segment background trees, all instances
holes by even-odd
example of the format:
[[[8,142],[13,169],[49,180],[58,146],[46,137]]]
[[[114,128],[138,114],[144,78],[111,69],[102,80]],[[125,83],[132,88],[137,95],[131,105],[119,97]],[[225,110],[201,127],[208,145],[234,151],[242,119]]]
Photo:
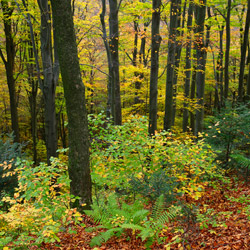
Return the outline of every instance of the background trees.
[[[143,115],[149,118],[149,133],[153,135],[156,129],[191,131],[197,135],[204,130],[204,121],[228,103],[235,104],[238,100],[245,101],[250,90],[249,78],[249,1],[244,0],[240,4],[230,0],[204,1],[181,0],[165,1],[126,0],[120,1],[73,1],[72,10],[76,40],[70,41],[78,46],[64,58],[62,54],[69,47],[60,50],[64,71],[59,76],[57,42],[54,36],[51,4],[58,4],[45,0],[35,2],[20,0],[13,1],[1,0],[1,29],[0,52],[2,63],[0,69],[1,79],[0,108],[1,132],[14,132],[17,140],[28,142],[26,149],[36,163],[57,155],[57,148],[66,147],[71,144],[70,158],[75,160],[69,163],[87,171],[89,165],[80,165],[88,159],[88,154],[77,157],[73,154],[83,147],[87,153],[88,137],[86,128],[82,132],[80,126],[86,127],[86,112],[93,115],[106,109],[107,117],[112,116],[116,126],[127,120],[130,115]],[[80,68],[77,61],[72,60],[78,52]],[[85,91],[80,80],[80,74],[86,87]],[[65,15],[65,28],[70,20]],[[84,108],[84,96],[86,101],[86,111]],[[78,90],[70,87],[79,86]],[[58,25],[56,30],[62,31]],[[86,160],[74,161],[81,158]],[[61,16],[57,12],[56,17]]]

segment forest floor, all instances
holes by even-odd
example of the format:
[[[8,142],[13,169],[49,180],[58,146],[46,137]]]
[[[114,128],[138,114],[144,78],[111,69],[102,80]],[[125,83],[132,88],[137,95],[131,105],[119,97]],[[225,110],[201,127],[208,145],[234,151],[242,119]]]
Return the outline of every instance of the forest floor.
[[[204,211],[204,214],[201,214],[203,223],[199,222],[191,217],[188,221],[179,221],[169,225],[168,230],[158,237],[164,237],[165,243],[161,245],[155,242],[150,249],[167,249],[166,246],[170,241],[178,237],[182,240],[180,243],[172,244],[170,249],[197,249],[201,250],[206,249],[216,249],[220,250],[237,249],[250,249],[250,188],[249,184],[241,183],[232,181],[230,184],[222,185],[218,190],[211,187],[206,190],[203,195],[198,201],[191,200],[187,201],[199,207],[200,211]],[[86,232],[83,227],[76,227],[76,234],[70,234],[66,232],[59,233],[60,243],[48,244],[44,244],[41,249],[51,250],[52,249],[82,249],[111,249],[128,250],[147,249],[141,239],[131,234],[128,241],[128,234],[119,238],[113,237],[100,247],[92,248],[88,244],[93,237],[103,230],[99,229],[93,232]],[[86,227],[92,227],[96,226],[91,218],[83,216]],[[184,230],[180,233],[174,233],[173,229],[181,225]]]

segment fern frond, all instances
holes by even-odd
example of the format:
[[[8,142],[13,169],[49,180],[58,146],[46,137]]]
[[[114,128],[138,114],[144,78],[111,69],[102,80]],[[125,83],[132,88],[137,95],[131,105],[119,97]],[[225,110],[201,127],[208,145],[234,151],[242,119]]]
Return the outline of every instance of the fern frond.
[[[110,229],[105,232],[103,232],[97,236],[92,239],[90,243],[90,246],[93,247],[97,245],[97,246],[101,246],[102,243],[107,241],[117,233],[122,233],[123,231],[123,229],[121,228],[113,228],[111,229]]]
[[[152,218],[154,220],[156,220],[160,215],[163,211],[164,209],[164,196],[163,194],[159,196],[156,201],[152,209],[151,219]]]
[[[132,215],[131,219],[132,219],[134,224],[137,224],[145,219],[149,213],[149,211],[144,209],[140,209],[142,210],[137,211]]]

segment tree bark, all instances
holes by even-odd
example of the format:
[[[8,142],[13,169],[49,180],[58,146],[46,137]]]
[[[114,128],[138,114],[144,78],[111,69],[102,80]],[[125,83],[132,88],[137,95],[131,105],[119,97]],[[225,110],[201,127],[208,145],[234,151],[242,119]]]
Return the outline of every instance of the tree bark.
[[[196,79],[196,93],[197,103],[199,107],[196,111],[195,135],[198,136],[198,132],[199,133],[203,131],[204,107],[203,108],[204,103],[204,96],[205,80],[205,76],[206,54],[206,48],[204,40],[204,27],[206,12],[206,0],[205,1],[199,0],[200,2],[196,6],[196,14],[195,16],[197,28],[196,29],[196,40],[195,44],[196,48],[197,66]]]
[[[228,0],[227,12],[226,21],[226,41],[225,58],[225,69],[224,86],[224,96],[225,102],[228,97],[229,83],[229,65],[230,47],[231,37],[230,30],[230,26],[231,8],[231,0]]]
[[[86,107],[85,102],[85,89],[82,81],[77,51],[76,38],[75,34],[70,0],[51,0],[53,19],[53,23],[55,31],[55,36],[57,44],[61,73],[63,82],[65,101],[66,99],[66,108],[68,117],[69,143],[69,176],[71,180],[70,189],[70,193],[81,198],[77,200],[70,205],[73,207],[77,207],[80,209],[89,209],[92,201],[91,188],[91,181],[89,161],[89,138]]]
[[[106,51],[108,63],[108,68],[109,72],[107,89],[108,95],[107,99],[107,103],[106,114],[107,118],[110,118],[114,113],[114,101],[112,95],[113,78],[112,75],[112,69],[111,54],[107,36],[106,26],[105,22],[106,8],[106,0],[102,0],[102,11],[100,15],[100,18],[102,27],[102,31],[103,35],[102,36],[104,44]]]
[[[53,58],[52,38],[51,21],[51,16],[49,7],[48,0],[38,0],[41,16],[41,30],[40,34],[41,46],[41,50],[43,66],[43,74],[44,78],[41,86],[44,99],[45,109],[45,134],[46,138],[47,160],[48,164],[50,163],[50,159],[52,156],[55,157],[57,156],[57,127],[56,120],[55,97],[56,85],[57,85],[59,73],[59,64],[56,49],[54,54],[54,61]]]
[[[244,73],[246,57],[246,53],[248,41],[249,28],[250,22],[250,0],[248,0],[247,14],[246,17],[245,28],[243,42],[241,49],[241,53],[240,70],[239,78],[238,93],[238,99],[239,101],[243,101],[244,85]]]
[[[171,129],[172,124],[173,110],[173,89],[174,67],[175,63],[176,43],[176,31],[178,18],[178,14],[177,13],[179,0],[171,0],[170,27],[169,33],[168,48],[167,72],[166,86],[165,107],[164,128],[164,130],[168,130]]]
[[[193,2],[190,2],[189,5],[188,13],[187,28],[188,29],[187,34],[187,39],[186,56],[185,75],[185,87],[184,94],[186,99],[188,99],[189,97],[190,88],[191,74],[191,49],[192,45],[191,36],[192,27],[193,15]],[[189,111],[188,110],[188,101],[186,100],[184,102],[183,121],[183,132],[187,132],[188,124]]]
[[[109,0],[110,9],[109,20],[110,43],[111,57],[111,65],[113,82],[112,91],[112,95],[114,102],[114,113],[112,114],[114,119],[114,124],[117,125],[121,125],[122,123],[121,106],[120,87],[119,66],[119,53],[118,49],[119,45],[119,35],[118,14],[118,7],[117,0]]]
[[[11,18],[14,8],[14,4],[12,1],[10,7],[7,0],[1,0],[1,4],[3,15],[4,30],[5,36],[6,41],[5,39],[6,56],[7,54],[6,60],[0,48],[0,55],[4,63],[6,71],[7,82],[9,93],[10,101],[11,121],[12,129],[14,133],[14,140],[15,142],[19,142],[19,127],[18,118],[17,103],[16,92],[14,75],[14,71],[15,49],[15,44],[13,39],[12,24],[11,25],[12,20]]]
[[[152,34],[151,56],[151,62],[150,83],[150,89],[149,110],[149,125],[148,130],[150,135],[154,135],[157,128],[157,104],[158,86],[158,82],[159,60],[159,52],[161,40],[160,31],[159,32],[160,24],[160,16],[161,0],[153,0],[152,26],[152,30],[151,34]]]

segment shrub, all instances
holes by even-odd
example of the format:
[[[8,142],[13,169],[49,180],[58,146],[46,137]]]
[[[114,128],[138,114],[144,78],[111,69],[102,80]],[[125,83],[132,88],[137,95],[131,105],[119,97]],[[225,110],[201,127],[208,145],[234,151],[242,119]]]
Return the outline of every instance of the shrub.
[[[24,161],[16,161],[16,169],[10,173],[17,176],[18,180],[18,185],[13,198],[6,196],[1,199],[1,203],[7,203],[12,207],[6,212],[0,212],[0,228],[1,234],[0,245],[4,246],[9,243],[13,246],[23,246],[38,245],[43,242],[51,242],[60,241],[57,234],[62,226],[64,227],[73,222],[76,223],[81,223],[81,214],[76,211],[76,209],[70,209],[70,202],[72,202],[78,197],[73,197],[69,192],[69,187],[70,181],[67,174],[67,166],[57,158],[52,158],[50,167],[44,163],[34,167],[32,162]],[[6,167],[6,164],[1,167]]]
[[[147,121],[144,117],[132,117],[122,126],[114,126],[110,127],[101,135],[102,140],[107,144],[104,148],[102,143],[99,148],[97,140],[92,143],[91,156],[92,180],[97,187],[106,187],[112,190],[119,190],[119,192],[130,190],[132,184],[132,190],[154,199],[164,192],[173,193],[186,193],[195,198],[201,197],[201,192],[210,180],[218,177],[222,177],[222,173],[218,171],[214,163],[215,155],[212,151],[211,147],[203,140],[196,142],[188,138],[179,140],[170,133],[164,132],[156,134],[156,136],[152,138],[148,136]],[[163,178],[166,182],[165,185],[158,180]],[[166,186],[170,183],[170,187]]]
[[[210,121],[207,126],[208,127],[207,131],[206,131],[208,135],[206,141],[213,146],[216,150],[220,150],[217,154],[217,159],[220,160],[223,166],[227,168],[230,159],[230,155],[233,154],[234,150],[240,150],[243,152],[250,149],[250,142],[249,138],[250,134],[250,110],[245,105],[241,105],[232,108],[228,106],[219,113],[212,117]]]

